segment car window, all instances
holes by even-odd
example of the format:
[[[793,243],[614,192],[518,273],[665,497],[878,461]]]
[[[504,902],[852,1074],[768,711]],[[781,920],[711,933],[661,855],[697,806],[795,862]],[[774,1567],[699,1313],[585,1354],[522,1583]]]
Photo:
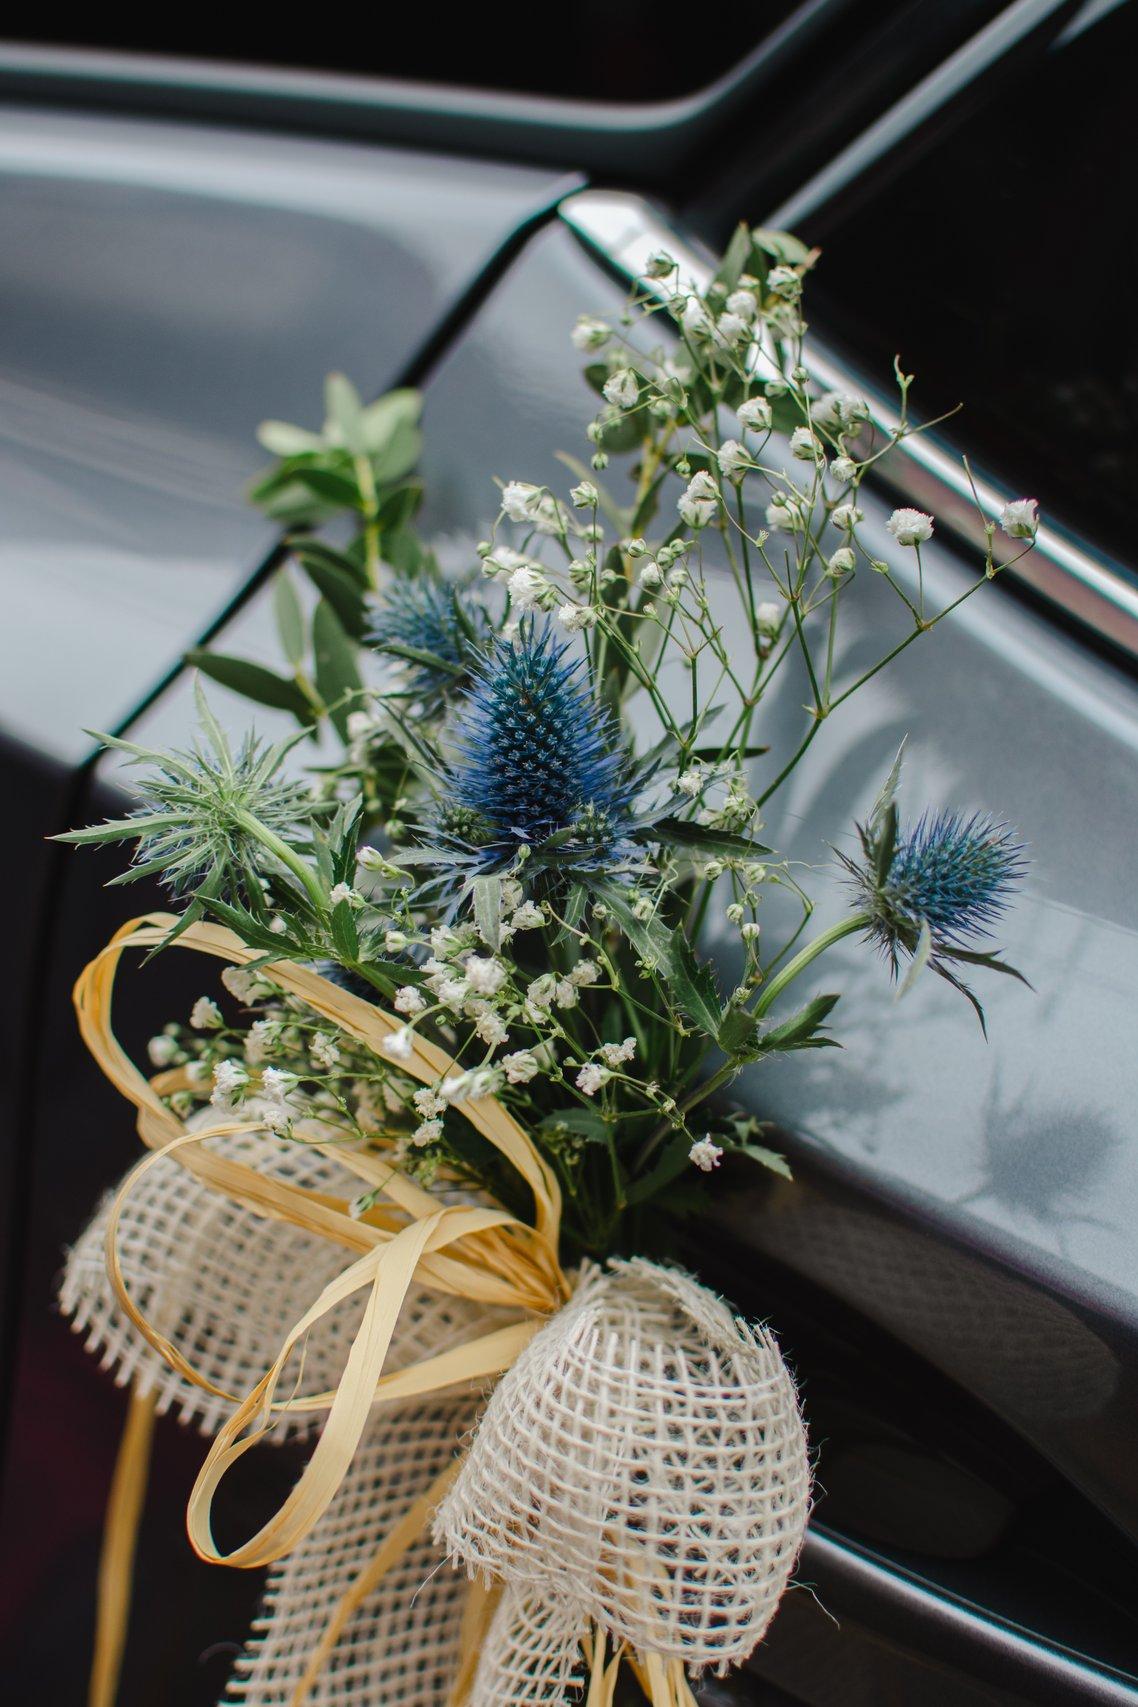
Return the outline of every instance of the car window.
[[[904,368],[919,376],[913,400],[926,420],[967,399],[965,413],[947,429],[1003,487],[1040,498],[1049,518],[1112,557],[1138,579],[1138,559],[1132,527],[1132,495],[1138,483],[1138,331],[1131,301],[1138,235],[1134,197],[1135,125],[1121,80],[1138,53],[1138,5],[1129,0],[1093,0],[1070,16],[1044,51],[1012,60],[1004,75],[958,100],[919,149],[910,137],[875,172],[802,221],[802,234],[825,250],[811,293],[816,330],[875,372],[899,350]]]

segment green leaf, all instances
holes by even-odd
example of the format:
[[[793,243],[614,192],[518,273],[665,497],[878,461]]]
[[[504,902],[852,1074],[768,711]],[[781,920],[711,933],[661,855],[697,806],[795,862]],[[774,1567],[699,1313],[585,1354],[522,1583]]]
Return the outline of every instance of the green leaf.
[[[743,1154],[789,1181],[793,1179],[792,1171],[784,1156],[763,1146],[748,1143],[739,1147],[738,1153]]]
[[[407,420],[399,420],[380,450],[371,454],[373,475],[377,485],[390,485],[403,479],[415,466],[422,452],[422,436],[418,429]]]
[[[377,520],[381,533],[386,534],[404,529],[411,521],[421,506],[423,495],[423,485],[418,482],[409,482],[388,493],[379,504]]]
[[[927,965],[932,952],[932,942],[931,927],[926,919],[922,919],[917,943],[909,966],[897,992],[897,998],[901,999],[913,988],[921,972]]]
[[[374,457],[388,446],[397,430],[402,426],[416,427],[422,411],[422,398],[420,393],[412,389],[400,389],[385,394],[362,411],[362,434],[365,453]]]
[[[470,885],[475,923],[485,943],[496,953],[501,942],[501,907],[502,881],[499,876],[484,876],[474,878]]]
[[[350,574],[304,551],[297,554],[304,571],[322,596],[334,609],[346,634],[357,640],[365,633],[368,621],[365,597],[357,580]]]
[[[765,1054],[777,1053],[807,1047],[836,1046],[834,1040],[817,1035],[839,998],[838,994],[824,994],[813,999],[789,1019],[765,1033],[756,1045],[756,1053]]]
[[[299,667],[303,660],[305,652],[305,629],[304,616],[297,593],[287,570],[281,569],[274,578],[272,592],[274,613],[278,631],[286,657],[294,669]]]
[[[334,906],[331,916],[331,932],[333,941],[340,959],[350,963],[358,959],[359,951],[358,934],[351,906],[347,900],[340,900]]]
[[[313,619],[313,642],[316,684],[334,725],[343,740],[347,741],[347,721],[351,708],[350,697],[361,688],[355,646],[346,633],[331,603],[322,597],[316,608]]]
[[[894,802],[899,786],[907,741],[907,736],[901,741],[888,773],[876,798],[868,820],[868,827],[872,835],[877,831]]]
[[[720,285],[728,292],[733,291],[742,273],[746,270],[753,242],[752,233],[745,223],[739,223],[734,232],[714,277],[714,282]]]
[[[280,676],[256,663],[195,648],[186,654],[186,662],[213,680],[258,704],[292,713],[301,723],[310,724],[316,720],[313,707],[295,681]]]
[[[609,1143],[611,1132],[598,1109],[574,1106],[553,1111],[542,1118],[538,1127],[538,1131],[549,1132],[560,1128],[574,1133],[590,1142]]]
[[[771,849],[744,836],[673,817],[665,817],[654,823],[653,832],[659,839],[672,845],[692,848],[733,858],[752,859],[769,853]]]
[[[721,1004],[710,967],[698,963],[682,931],[670,929],[658,916],[645,921],[637,920],[627,901],[614,887],[604,886],[603,898],[619,925],[641,958],[656,963],[662,983],[686,1015],[712,1039],[717,1038],[722,1018]]]
[[[352,383],[341,373],[334,372],[328,375],[325,382],[325,406],[329,425],[352,456],[363,456],[366,450],[362,405],[359,395]]]
[[[348,553],[337,550],[320,540],[302,539],[293,542],[294,555],[307,569],[310,564],[317,564],[330,569],[356,583],[362,593],[369,589],[367,570],[364,562],[355,558]]]
[[[811,252],[803,242],[791,233],[756,226],[750,233],[754,246],[776,261],[786,265],[797,266],[809,260]]]
[[[321,436],[286,422],[271,419],[262,422],[257,429],[256,436],[261,445],[276,457],[287,458],[321,451],[326,447]]]
[[[739,1007],[729,1007],[720,1026],[717,1041],[724,1053],[730,1056],[745,1053],[754,1043],[758,1022],[754,1015]]]

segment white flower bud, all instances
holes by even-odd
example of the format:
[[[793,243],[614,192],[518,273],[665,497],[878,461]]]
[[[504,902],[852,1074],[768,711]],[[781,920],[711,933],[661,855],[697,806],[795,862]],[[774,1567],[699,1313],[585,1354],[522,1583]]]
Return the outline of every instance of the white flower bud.
[[[1039,526],[1037,500],[1028,498],[1006,502],[1001,511],[998,522],[999,527],[1005,534],[1014,539],[1034,539]]]
[[[744,429],[760,432],[768,432],[772,425],[773,415],[770,403],[764,398],[755,397],[741,404],[736,412],[739,420]]]
[[[792,455],[799,460],[810,461],[817,461],[823,453],[821,443],[809,427],[801,426],[793,430],[790,439],[790,447]]]
[[[592,352],[602,349],[612,336],[611,328],[602,320],[588,315],[581,315],[571,333],[571,341],[578,350]]]
[[[724,442],[717,454],[718,464],[722,474],[729,479],[741,479],[751,464],[751,458],[741,443],[733,438]]]
[[[631,409],[638,401],[640,388],[638,377],[632,369],[626,367],[612,374],[604,383],[603,394],[609,403],[620,409]]]

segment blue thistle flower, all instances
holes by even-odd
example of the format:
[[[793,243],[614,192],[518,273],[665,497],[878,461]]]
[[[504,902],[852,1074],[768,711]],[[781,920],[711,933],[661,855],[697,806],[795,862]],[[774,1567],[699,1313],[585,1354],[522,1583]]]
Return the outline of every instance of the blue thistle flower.
[[[454,725],[454,756],[442,776],[442,798],[434,823],[437,863],[476,873],[508,864],[524,845],[530,854],[530,868],[618,869],[633,859],[631,807],[639,781],[618,745],[615,721],[596,701],[584,672],[584,659],[567,657],[572,643],[556,643],[550,630],[527,624],[514,644],[498,642],[490,656],[478,664]]]
[[[1012,829],[981,813],[968,817],[953,812],[925,813],[911,829],[900,831],[896,806],[891,802],[864,826],[857,826],[864,859],[861,863],[838,855],[857,887],[869,936],[878,943],[896,978],[904,958],[926,963],[968,997],[984,1025],[984,1015],[974,995],[951,969],[952,963],[961,962],[1022,977],[995,953],[974,945],[991,934],[991,928],[1004,912],[1027,867]]]
[[[888,916],[905,921],[917,933],[926,921],[935,942],[965,946],[969,938],[991,935],[989,928],[1004,911],[1024,871],[1021,849],[1009,828],[980,813],[967,818],[946,811],[931,817],[926,812],[911,831],[899,837],[880,892]]]
[[[489,621],[481,603],[462,604],[456,585],[422,577],[395,582],[372,607],[372,625],[363,638],[378,651],[391,651],[404,661],[409,687],[424,697],[441,694],[468,676],[471,666],[484,651],[489,637]],[[430,656],[421,658],[407,657],[399,648]]]

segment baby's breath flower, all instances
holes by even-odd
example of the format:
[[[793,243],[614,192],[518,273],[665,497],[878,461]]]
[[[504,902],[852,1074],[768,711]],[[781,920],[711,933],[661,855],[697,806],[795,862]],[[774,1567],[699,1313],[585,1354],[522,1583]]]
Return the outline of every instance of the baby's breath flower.
[[[773,420],[773,414],[770,403],[764,398],[752,398],[741,404],[736,412],[741,425],[745,429],[758,432],[766,432],[770,430]]]
[[[362,905],[363,897],[351,885],[341,882],[332,887],[329,894],[329,899],[333,906],[345,901],[352,906]]]
[[[689,1151],[689,1159],[699,1169],[704,1172],[710,1172],[719,1166],[723,1152],[722,1148],[714,1143],[708,1135],[693,1143]]]
[[[190,1026],[196,1030],[219,1030],[223,1024],[223,1017],[216,1003],[208,996],[201,996],[195,1001],[190,1014]]]
[[[854,480],[857,473],[858,464],[848,456],[842,455],[833,459],[830,465],[830,469],[833,476],[839,483],[846,484]]]
[[[627,410],[635,406],[639,397],[639,380],[633,369],[627,367],[614,372],[604,383],[603,394],[608,402],[615,407]]]
[[[383,1040],[381,1046],[384,1053],[396,1060],[409,1060],[413,1051],[413,1032],[409,1026],[405,1026],[387,1035]]]
[[[710,474],[702,471],[695,475],[677,501],[677,507],[683,520],[692,528],[703,528],[715,518],[719,497],[718,487]]]
[[[437,1089],[425,1086],[419,1089],[413,1094],[412,1101],[418,1113],[425,1118],[432,1118],[442,1113],[446,1105],[446,1100]]]
[[[340,1051],[335,1035],[319,1031],[311,1041],[310,1052],[313,1062],[327,1071],[331,1071],[340,1061]]]
[[[411,1137],[412,1143],[417,1147],[424,1147],[437,1140],[442,1136],[444,1123],[441,1119],[435,1118],[423,1122],[413,1130]]]
[[[762,601],[756,608],[755,615],[756,625],[760,631],[771,635],[777,632],[783,616],[783,607],[772,601]]]
[[[418,989],[413,986],[403,986],[398,989],[394,998],[393,1005],[397,1012],[412,1016],[422,1013],[427,1005],[425,1000]]]
[[[848,430],[868,417],[869,409],[864,399],[848,394],[833,391],[825,394],[814,403],[811,410],[813,421],[829,431],[837,433]]]
[[[531,521],[542,495],[540,488],[526,482],[510,481],[504,485],[501,495],[501,509],[509,519],[519,522]]]
[[[742,444],[738,440],[730,439],[722,444],[717,455],[718,465],[724,477],[732,480],[741,478],[752,464],[752,460]]]
[[[790,447],[792,455],[799,460],[810,461],[817,461],[822,454],[822,446],[817,437],[809,427],[801,426],[794,429],[790,438]]]
[[[506,1026],[499,1015],[491,1008],[487,1006],[478,1013],[474,1027],[475,1033],[489,1048],[498,1048],[507,1041],[508,1033]]]
[[[846,503],[835,507],[831,516],[832,524],[841,531],[850,532],[864,519],[862,510],[854,504]],[[899,511],[894,513],[898,515],[904,513]],[[912,514],[918,514],[918,512],[908,512]]]
[[[545,923],[545,915],[540,905],[530,900],[525,900],[510,917],[510,925],[513,931],[526,931],[542,927]]]
[[[570,498],[575,508],[591,508],[597,504],[599,496],[597,487],[590,481],[582,481],[570,490]]]
[[[585,1063],[576,1076],[575,1083],[578,1089],[588,1096],[594,1096],[603,1086],[611,1076],[608,1069],[595,1063]]]
[[[472,990],[482,996],[492,996],[498,992],[509,976],[504,965],[499,961],[491,957],[480,957],[472,954],[464,963],[464,970]]]
[[[237,1095],[249,1082],[247,1073],[236,1061],[224,1060],[215,1065],[213,1069],[213,1089],[210,1099],[211,1104],[223,1109],[231,1107]]]
[[[231,965],[224,968],[220,975],[222,984],[235,999],[243,1003],[250,1002],[258,985],[255,975],[240,967]]]
[[[147,1051],[150,1062],[155,1068],[162,1069],[169,1067],[174,1063],[181,1052],[175,1038],[163,1033],[150,1039],[147,1046]]]
[[[663,576],[657,563],[653,559],[648,559],[639,570],[638,577],[638,585],[650,590],[658,587],[662,584]]]
[[[539,1063],[533,1052],[526,1050],[519,1050],[501,1057],[500,1064],[504,1071],[508,1082],[512,1084],[527,1083],[535,1077],[539,1070]]]
[[[832,579],[839,579],[853,571],[856,565],[856,557],[854,551],[848,547],[841,547],[830,556],[826,565],[826,572]]]
[[[622,1043],[608,1043],[601,1046],[597,1052],[606,1066],[614,1070],[624,1063],[633,1059],[636,1053],[637,1043],[635,1037],[626,1037]]]
[[[599,618],[600,612],[594,607],[586,605],[576,605],[567,603],[559,606],[557,612],[557,621],[569,632],[577,632],[585,630],[595,625]]]
[[[1001,510],[998,522],[1000,529],[1008,536],[1015,539],[1033,539],[1038,531],[1038,505],[1035,499],[1024,498],[1007,502]]]
[[[571,341],[577,349],[586,352],[594,352],[602,349],[612,336],[612,331],[606,322],[593,316],[581,315],[571,333]]]
[[[757,305],[753,292],[747,289],[740,288],[733,291],[728,295],[725,305],[727,312],[749,323],[757,317],[758,310]]]
[[[912,508],[899,508],[893,512],[886,524],[886,529],[901,546],[914,547],[931,538],[934,530],[934,521],[932,516]]]
[[[522,610],[528,609],[537,603],[547,589],[548,584],[541,572],[532,566],[523,564],[512,572],[507,581],[508,590],[514,606]]]
[[[650,279],[662,279],[668,277],[677,270],[677,264],[674,258],[665,250],[657,250],[650,255],[646,263],[644,276]]]
[[[767,277],[767,287],[769,291],[788,300],[796,299],[802,292],[802,281],[800,275],[791,267],[780,265],[771,269]]]

